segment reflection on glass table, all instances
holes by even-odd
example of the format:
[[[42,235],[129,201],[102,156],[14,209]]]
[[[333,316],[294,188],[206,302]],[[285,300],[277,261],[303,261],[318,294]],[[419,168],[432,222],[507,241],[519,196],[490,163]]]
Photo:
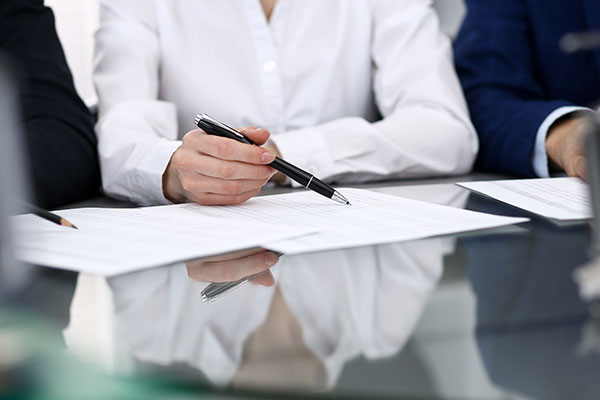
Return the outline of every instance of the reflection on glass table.
[[[589,259],[590,232],[586,223],[569,226],[556,226],[544,220],[537,220],[531,225],[535,235],[496,235],[463,239],[459,241],[469,260],[469,277],[477,299],[477,315],[476,340],[486,371],[493,382],[506,390],[536,399],[600,399],[600,381],[597,377],[600,370],[600,318],[596,306],[582,301],[572,272]],[[478,200],[476,195],[472,203]]]
[[[200,282],[210,282],[201,293],[202,300],[210,303],[214,302],[248,282],[268,287],[272,286],[275,282],[269,269],[277,263],[281,254],[262,249],[251,249],[199,260],[185,262],[190,279]]]
[[[141,379],[144,385],[165,382],[169,388],[184,388],[193,398],[209,391],[214,398],[264,398],[267,392],[275,398],[289,398],[291,394],[310,397],[363,398],[510,400],[568,398],[600,398],[596,374],[598,370],[598,326],[593,305],[580,300],[571,276],[573,270],[588,259],[589,228],[586,224],[559,226],[534,217],[531,222],[520,226],[407,243],[283,257],[272,268],[267,262],[268,250],[258,249],[118,277],[109,281],[114,308],[108,307],[99,319],[98,329],[109,333],[111,365],[107,367],[111,376]],[[403,196],[429,200],[461,207],[466,203],[468,193],[449,184],[389,189]],[[61,326],[65,326],[74,281],[47,271],[37,284],[48,285],[51,275],[64,284],[52,286],[44,308],[61,318]],[[249,275],[255,278],[210,305],[202,300],[202,292],[209,284],[240,279]],[[475,195],[466,206],[471,210],[523,217],[523,212]]]
[[[200,371],[211,383],[249,389],[319,392],[333,388],[346,362],[360,355],[373,359],[391,356],[399,351],[410,335],[442,271],[443,255],[453,250],[453,239],[431,239],[425,241],[283,257],[272,271],[277,284],[271,287],[245,285],[213,304],[203,302],[201,296],[202,285],[194,280],[221,278],[212,261],[185,266],[177,265],[111,279],[109,283],[113,291],[119,340],[135,360],[146,365],[167,366],[181,364]],[[236,278],[236,265],[230,259],[222,263],[224,276]],[[248,258],[233,257],[242,271],[249,268]],[[260,272],[260,268],[252,267],[252,274]]]

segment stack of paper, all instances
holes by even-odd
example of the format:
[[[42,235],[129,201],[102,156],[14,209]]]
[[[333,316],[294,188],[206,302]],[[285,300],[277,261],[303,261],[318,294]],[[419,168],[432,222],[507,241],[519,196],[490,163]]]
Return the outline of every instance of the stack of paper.
[[[309,192],[279,195],[261,198],[259,202],[251,202],[243,207],[244,212],[238,217],[243,218],[250,213],[256,212],[266,218],[285,224],[300,224],[319,232],[315,234],[267,244],[267,248],[289,254],[294,254],[361,246],[405,241],[526,222],[525,218],[509,218],[480,213],[358,189],[342,189],[340,190],[350,201],[353,206],[342,206]]]
[[[260,246],[291,254],[395,242],[521,223],[528,219],[500,217],[357,189],[342,189],[343,193],[353,205],[345,207],[312,192],[304,192],[255,198],[240,206],[213,207],[191,204],[133,209],[85,209],[61,211],[60,215],[81,228],[77,230],[59,227],[31,215],[13,217],[12,223],[16,238],[18,258],[30,263],[108,276],[251,247]]]
[[[458,183],[463,187],[533,213],[549,218],[559,220],[584,220],[592,218],[592,209],[588,185],[579,179],[573,178],[550,178],[546,179],[506,180],[498,181]]]
[[[189,206],[165,206],[136,209],[79,209],[60,211],[60,215],[77,226],[78,230],[58,226],[32,215],[15,216],[11,221],[16,245],[16,256],[23,261],[33,264],[83,272],[105,276],[111,276],[134,271],[257,246],[273,241],[307,234],[315,231],[300,225],[282,225],[260,220],[252,224],[234,219],[209,217]]]

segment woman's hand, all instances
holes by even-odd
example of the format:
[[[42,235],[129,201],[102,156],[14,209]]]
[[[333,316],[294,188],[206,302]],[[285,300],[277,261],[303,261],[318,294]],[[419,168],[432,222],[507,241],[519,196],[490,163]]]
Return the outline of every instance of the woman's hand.
[[[203,282],[233,282],[248,277],[250,282],[259,285],[268,287],[272,286],[275,282],[270,270],[280,259],[275,253],[261,249],[254,249],[224,255],[196,261],[186,262],[189,277],[194,281]]]
[[[259,193],[261,189],[277,171],[268,166],[275,158],[274,154],[267,149],[261,147],[268,139],[270,135],[267,130],[249,127],[238,130],[260,146],[254,146],[238,142],[234,140],[210,135],[199,129],[188,132],[184,137],[182,145],[174,153],[163,176],[163,191],[167,199],[175,203],[188,202],[194,202],[204,205],[227,205],[243,203]]]

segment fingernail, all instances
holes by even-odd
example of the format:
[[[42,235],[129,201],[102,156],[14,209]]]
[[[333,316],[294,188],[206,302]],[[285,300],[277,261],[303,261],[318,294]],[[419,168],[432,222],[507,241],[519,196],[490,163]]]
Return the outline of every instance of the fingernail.
[[[268,152],[264,152],[262,156],[262,162],[265,163],[270,163],[274,161],[275,159],[275,155],[272,153]]]
[[[278,256],[273,253],[267,253],[265,256],[265,264],[270,267],[275,265],[278,261]]]

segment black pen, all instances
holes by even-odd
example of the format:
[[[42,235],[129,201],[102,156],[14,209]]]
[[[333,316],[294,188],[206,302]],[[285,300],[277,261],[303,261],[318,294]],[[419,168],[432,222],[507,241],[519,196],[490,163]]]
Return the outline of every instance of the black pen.
[[[201,298],[203,302],[208,303],[213,303],[225,295],[233,290],[238,288],[247,283],[253,276],[249,276],[233,282],[214,283],[210,283],[201,293]]]
[[[350,205],[349,201],[332,187],[318,179],[311,174],[277,157],[269,166],[275,169],[301,185],[337,202],[346,205]],[[208,134],[219,136],[235,140],[246,144],[255,145],[250,139],[234,129],[216,120],[205,114],[199,114],[195,120],[195,124]]]
[[[240,287],[247,283],[251,279],[262,274],[264,272],[259,272],[259,273],[248,276],[233,282],[212,282],[202,290],[201,294],[201,298],[203,302],[208,303],[213,303],[231,291]],[[285,254],[278,252],[274,252],[280,260]]]

